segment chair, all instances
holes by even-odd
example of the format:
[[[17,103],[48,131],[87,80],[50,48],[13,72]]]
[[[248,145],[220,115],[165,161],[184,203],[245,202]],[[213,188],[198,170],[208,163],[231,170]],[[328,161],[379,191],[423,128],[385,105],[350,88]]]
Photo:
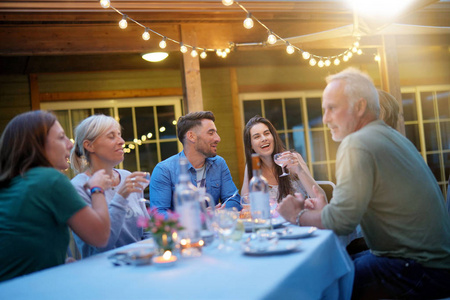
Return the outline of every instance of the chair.
[[[330,181],[316,181],[317,184],[325,191],[328,203],[331,199],[333,195],[333,191],[335,188],[336,187],[334,183]]]

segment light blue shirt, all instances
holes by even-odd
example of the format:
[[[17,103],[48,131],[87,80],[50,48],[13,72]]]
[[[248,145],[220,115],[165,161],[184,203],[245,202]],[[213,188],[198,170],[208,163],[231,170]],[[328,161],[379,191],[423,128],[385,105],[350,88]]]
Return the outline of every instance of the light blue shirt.
[[[186,157],[183,151],[157,164],[153,171],[150,184],[150,204],[152,208],[156,207],[160,212],[164,212],[168,210],[174,210],[174,204],[173,197],[175,189],[175,185],[178,183],[180,170],[179,162],[180,157]],[[227,208],[235,207],[241,210],[240,200],[240,196],[234,183],[228,167],[224,159],[218,156],[206,158],[205,164],[206,180],[206,192],[210,194],[217,205],[220,200],[225,201],[230,198],[226,203]],[[190,175],[192,184],[197,187],[197,176],[195,168],[188,161],[188,171]]]

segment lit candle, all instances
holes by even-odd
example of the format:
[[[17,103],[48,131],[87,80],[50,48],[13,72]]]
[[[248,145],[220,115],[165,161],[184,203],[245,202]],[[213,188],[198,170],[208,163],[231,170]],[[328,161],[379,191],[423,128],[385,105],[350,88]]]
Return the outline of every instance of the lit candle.
[[[161,266],[166,267],[171,266],[177,261],[177,257],[173,255],[172,255],[171,251],[165,251],[163,255],[162,256],[158,256],[154,258],[153,259],[153,263],[158,266]]]

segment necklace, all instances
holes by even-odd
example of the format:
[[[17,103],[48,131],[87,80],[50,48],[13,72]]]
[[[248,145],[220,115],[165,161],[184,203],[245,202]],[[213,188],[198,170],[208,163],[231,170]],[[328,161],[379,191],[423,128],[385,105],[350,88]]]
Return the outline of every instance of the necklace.
[[[117,171],[113,169],[113,177],[111,189],[114,190],[116,186],[118,186],[120,183],[120,175]]]

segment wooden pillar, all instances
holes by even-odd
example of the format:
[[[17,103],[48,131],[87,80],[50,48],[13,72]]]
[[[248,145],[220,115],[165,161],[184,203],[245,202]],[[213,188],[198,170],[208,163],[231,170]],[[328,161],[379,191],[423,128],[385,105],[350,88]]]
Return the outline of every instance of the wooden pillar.
[[[242,186],[244,176],[240,177],[245,171],[245,159],[243,137],[242,115],[241,113],[239,97],[239,90],[237,76],[236,68],[230,68],[230,77],[231,91],[232,101],[233,121],[235,134],[235,138],[237,153],[238,170],[240,186]]]
[[[182,73],[183,95],[184,108],[186,113],[203,110],[202,88],[201,85],[200,69],[199,56],[193,57],[191,55],[192,48],[188,47],[188,51],[182,55]],[[181,41],[185,44],[193,46],[197,45],[197,39],[194,25],[181,25]]]
[[[380,57],[379,66],[381,82],[381,88],[395,97],[395,98],[399,103],[400,110],[399,115],[397,126],[397,130],[405,136],[405,130],[403,114],[403,110],[401,92],[399,69],[397,51],[395,37],[391,35],[387,36],[382,36],[382,47],[378,49]]]
[[[38,82],[38,78],[37,74],[29,74],[29,86],[30,90],[31,108],[33,110],[39,110],[40,108],[39,89]]]

